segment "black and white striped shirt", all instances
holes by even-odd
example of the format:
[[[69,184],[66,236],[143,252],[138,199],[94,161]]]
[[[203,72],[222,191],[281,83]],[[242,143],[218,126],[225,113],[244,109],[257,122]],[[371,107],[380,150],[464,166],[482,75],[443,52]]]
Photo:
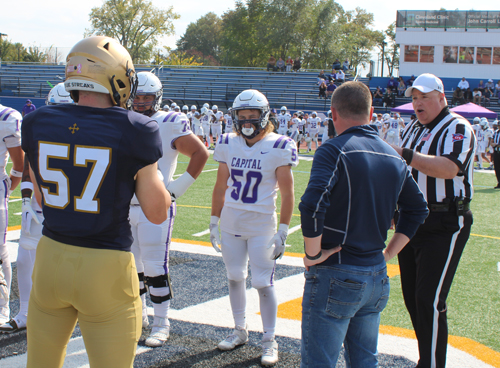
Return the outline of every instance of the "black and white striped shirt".
[[[494,133],[493,137],[492,138],[492,143],[495,143],[495,148],[498,149],[497,146],[500,145],[500,129],[497,129]]]
[[[431,177],[413,168],[412,173],[415,180],[429,203],[440,203],[446,198],[452,200],[460,195],[470,200],[473,195],[473,161],[477,143],[473,130],[469,122],[461,116],[451,112],[446,106],[433,121],[426,125],[422,124],[416,119],[406,127],[403,133],[401,147],[411,149],[422,154],[446,157],[456,163],[460,170],[453,179],[444,179]]]

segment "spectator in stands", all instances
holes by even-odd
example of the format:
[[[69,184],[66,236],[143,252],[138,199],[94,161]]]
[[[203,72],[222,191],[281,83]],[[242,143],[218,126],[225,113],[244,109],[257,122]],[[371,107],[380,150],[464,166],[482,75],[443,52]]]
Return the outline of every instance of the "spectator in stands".
[[[485,88],[489,88],[491,90],[489,91],[494,91],[495,86],[492,79],[489,79],[487,83],[485,84]]]
[[[461,81],[458,83],[458,87],[465,93],[466,90],[470,87],[468,81],[467,81],[464,76]]]
[[[464,104],[465,100],[464,99],[464,94],[462,90],[457,86],[453,94],[452,101],[451,105],[459,105]]]
[[[319,86],[319,93],[318,98],[322,98],[326,99],[327,98],[326,94],[327,86],[325,81],[324,78]]]
[[[275,67],[276,61],[276,59],[271,55],[268,61],[267,66],[267,70],[268,72],[271,68],[271,71],[276,71],[276,65]]]
[[[377,86],[377,87],[373,94],[373,105],[376,106],[381,106],[382,104],[383,98],[384,96],[380,86]]]
[[[484,98],[484,106],[490,106],[491,101],[491,97],[493,94],[492,90],[488,87],[486,85],[483,96]]]
[[[321,79],[325,80],[328,79],[324,72],[324,70],[321,70],[318,75],[317,77],[319,82],[320,78]]]
[[[285,71],[285,61],[280,57],[276,64],[277,70],[283,72]]]
[[[480,80],[479,84],[478,84],[477,88],[484,96],[485,83],[484,85],[483,80]]]
[[[22,110],[22,115],[23,117],[29,113],[32,112],[36,110],[36,106],[33,104],[32,103],[30,99],[28,99]]]
[[[468,102],[472,102],[473,98],[472,91],[471,92],[470,88],[467,88],[464,93],[464,99],[466,103]]]
[[[332,79],[327,87],[326,95],[327,97],[331,97],[331,96],[334,92],[337,87]]]
[[[482,95],[481,91],[477,88],[474,88],[473,93],[473,103],[478,104],[476,105],[481,105],[482,99]]]
[[[332,71],[335,70],[337,70],[341,68],[341,65],[339,60],[338,57],[332,65]]]
[[[406,89],[406,85],[402,77],[400,76],[398,80],[398,96],[403,96]]]
[[[293,65],[293,61],[291,57],[289,55],[286,61],[286,72],[291,72]]]
[[[395,107],[395,95],[392,89],[393,88],[388,87],[386,90],[386,91],[383,98],[383,106],[385,107],[391,105],[389,106]]]
[[[299,57],[296,57],[295,61],[294,59],[293,70],[293,71],[298,72],[301,68],[301,62]]]
[[[349,69],[350,65],[348,59],[344,59],[346,60],[343,62],[342,68],[344,72],[347,72]]]
[[[415,79],[416,79],[415,75],[412,75],[408,80],[406,83],[407,87],[408,87],[412,86]]]
[[[341,70],[343,69],[339,69],[337,73],[336,74],[336,80],[340,82],[341,83],[345,81],[345,75],[343,71]]]
[[[396,90],[398,86],[398,82],[395,80],[393,76],[391,76],[390,79],[387,84],[387,88],[389,88],[393,91],[395,91]]]
[[[495,86],[495,94],[497,95],[499,104],[500,104],[500,79]]]

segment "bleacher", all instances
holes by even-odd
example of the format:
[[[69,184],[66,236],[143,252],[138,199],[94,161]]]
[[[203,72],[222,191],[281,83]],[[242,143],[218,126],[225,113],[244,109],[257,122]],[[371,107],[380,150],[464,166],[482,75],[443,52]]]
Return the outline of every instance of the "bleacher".
[[[164,90],[163,98],[167,104],[169,99],[180,105],[196,105],[200,107],[207,102],[211,105],[216,104],[222,109],[229,107],[238,93],[245,89],[252,88],[257,89],[266,95],[272,107],[278,109],[285,104],[289,110],[320,111],[327,111],[329,106],[329,100],[318,99],[318,88],[316,82],[318,71],[311,71],[295,73],[271,73],[261,69],[233,68],[208,68],[200,67],[168,68],[156,68],[156,73],[162,82]],[[49,84],[55,85],[63,81],[65,73],[64,65],[44,65],[11,63],[2,65],[0,69],[0,96],[11,96],[29,98],[45,98],[51,88]],[[137,66],[137,71],[150,71],[152,67]]]

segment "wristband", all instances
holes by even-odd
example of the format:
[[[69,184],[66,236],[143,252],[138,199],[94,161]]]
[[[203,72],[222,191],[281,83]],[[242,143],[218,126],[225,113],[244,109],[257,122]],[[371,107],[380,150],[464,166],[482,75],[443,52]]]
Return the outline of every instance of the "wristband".
[[[320,249],[319,253],[315,256],[311,256],[306,253],[305,250],[304,250],[306,258],[310,260],[314,260],[313,261],[318,259],[321,258],[322,254],[322,250]]]
[[[20,186],[20,190],[29,190],[33,191],[34,189],[33,183],[32,182],[24,181],[26,182],[22,182]]]
[[[22,171],[17,171],[13,169],[11,169],[10,174],[11,176],[16,177],[22,177],[23,173]]]
[[[404,148],[402,150],[402,158],[406,161],[407,165],[410,165],[412,161],[414,153],[414,151],[410,149]]]

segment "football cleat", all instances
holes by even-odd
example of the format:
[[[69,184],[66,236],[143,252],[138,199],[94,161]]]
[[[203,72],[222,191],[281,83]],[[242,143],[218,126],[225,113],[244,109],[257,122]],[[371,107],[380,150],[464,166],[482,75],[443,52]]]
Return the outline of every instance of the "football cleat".
[[[160,347],[166,342],[169,337],[169,331],[170,327],[168,323],[169,323],[167,318],[161,318],[155,317],[150,336],[146,339],[145,344],[146,346],[155,347]]]
[[[9,322],[9,320],[10,310],[8,306],[2,306],[4,307],[0,307],[0,325],[3,325]]]
[[[222,341],[217,345],[220,350],[226,351],[234,349],[237,346],[244,344],[248,341],[248,332],[247,328],[242,328],[238,326],[233,330],[233,333],[229,335]]]
[[[264,342],[262,343],[262,347],[263,353],[261,359],[261,364],[265,366],[270,366],[276,364],[278,361],[278,345],[274,340],[272,341]]]
[[[7,322],[7,323],[0,325],[0,333],[12,333],[24,330],[26,329],[26,322],[27,321],[19,319],[17,315],[16,317]]]

